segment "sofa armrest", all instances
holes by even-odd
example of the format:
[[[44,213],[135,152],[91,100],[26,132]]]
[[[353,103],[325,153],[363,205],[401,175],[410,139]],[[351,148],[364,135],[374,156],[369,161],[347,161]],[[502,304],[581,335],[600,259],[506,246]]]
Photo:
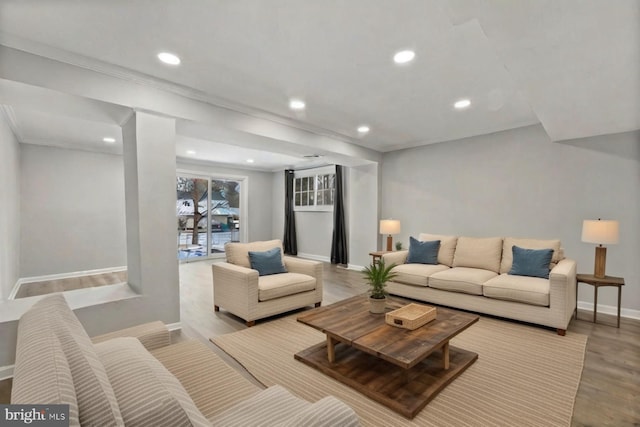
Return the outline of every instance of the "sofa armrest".
[[[564,311],[567,323],[573,314],[576,306],[576,293],[577,289],[576,278],[576,273],[577,265],[575,260],[565,258],[559,262],[550,272],[549,276],[550,282],[550,306],[558,305],[566,310]]]
[[[406,261],[408,254],[408,250],[402,250],[388,253],[382,255],[382,258],[387,266],[392,264],[392,263],[397,265],[406,263]]]
[[[170,333],[162,321],[155,321],[148,323],[139,325],[119,330],[105,334],[93,337],[92,341],[94,344],[110,340],[111,339],[123,337],[133,337],[138,339],[146,349],[150,351],[156,349],[170,345],[171,341]]]
[[[282,425],[294,427],[301,426],[310,426],[319,427],[323,426],[330,427],[336,426],[345,427],[356,427],[360,425],[358,416],[353,409],[338,399],[332,396],[327,396],[302,410],[297,414]]]

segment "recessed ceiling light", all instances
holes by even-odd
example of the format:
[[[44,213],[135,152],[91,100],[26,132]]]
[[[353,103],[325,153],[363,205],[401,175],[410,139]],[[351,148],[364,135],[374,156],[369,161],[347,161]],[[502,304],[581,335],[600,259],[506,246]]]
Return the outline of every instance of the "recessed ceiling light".
[[[368,133],[370,130],[369,126],[364,125],[357,127],[357,131],[360,133]]]
[[[400,64],[404,64],[412,61],[415,57],[415,52],[411,50],[404,50],[396,53],[393,58],[395,63]]]
[[[254,163],[254,160],[252,159],[247,159],[246,162],[249,163]]]
[[[190,155],[195,155],[196,153],[196,151],[194,150],[187,150],[186,153]]]
[[[304,110],[306,106],[305,102],[301,100],[297,99],[291,99],[289,103],[290,110],[291,109],[297,111]]]
[[[108,143],[115,143],[116,141],[116,139],[111,137],[104,137],[103,140],[103,142]]]
[[[469,99],[463,99],[454,103],[454,107],[457,109],[463,109],[469,107],[471,103]]]
[[[180,58],[174,54],[166,52],[162,52],[157,55],[157,56],[159,60],[166,64],[173,65],[179,65],[181,62]]]

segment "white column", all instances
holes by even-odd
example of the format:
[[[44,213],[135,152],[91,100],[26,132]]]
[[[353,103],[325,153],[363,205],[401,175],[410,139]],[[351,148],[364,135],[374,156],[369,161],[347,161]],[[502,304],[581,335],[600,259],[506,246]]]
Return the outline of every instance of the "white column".
[[[137,111],[123,127],[127,244],[127,254],[129,282],[132,288],[141,295],[151,297],[154,301],[153,307],[165,318],[179,319],[179,288],[178,265],[176,246],[177,232],[175,208],[176,198],[175,119]]]

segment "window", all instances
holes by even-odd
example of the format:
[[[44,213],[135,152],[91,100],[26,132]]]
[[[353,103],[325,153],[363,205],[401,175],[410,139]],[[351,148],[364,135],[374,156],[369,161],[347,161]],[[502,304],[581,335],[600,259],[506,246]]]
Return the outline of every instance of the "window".
[[[333,207],[335,190],[335,171],[333,167],[327,167],[325,168],[296,172],[294,182],[294,210],[323,211],[332,211]]]

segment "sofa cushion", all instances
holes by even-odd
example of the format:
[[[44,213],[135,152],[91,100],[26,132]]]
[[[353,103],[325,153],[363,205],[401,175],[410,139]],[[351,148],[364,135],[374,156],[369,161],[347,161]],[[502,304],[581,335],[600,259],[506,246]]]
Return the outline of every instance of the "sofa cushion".
[[[500,273],[508,273],[511,268],[513,259],[512,248],[515,245],[522,248],[531,249],[553,249],[553,255],[549,268],[552,269],[564,256],[560,246],[561,244],[560,240],[556,239],[548,240],[505,237],[503,244],[502,258],[500,268]]]
[[[440,240],[430,241],[420,241],[410,236],[410,245],[407,257],[406,263],[413,263],[438,265],[438,253],[440,245]]]
[[[251,268],[257,270],[260,276],[271,275],[273,274],[286,273],[287,271],[283,263],[281,248],[277,247],[269,250],[260,252],[256,251],[249,251],[248,254],[249,255]]]
[[[440,240],[440,245],[438,253],[438,263],[451,267],[453,264],[454,254],[456,249],[457,241],[458,237],[454,236],[440,235],[424,233],[420,233],[418,239],[422,241],[429,241]]]
[[[483,283],[498,275],[491,271],[482,269],[463,267],[456,267],[433,274],[429,277],[428,286],[433,288],[477,295],[483,295]]]
[[[227,262],[236,265],[251,268],[250,258],[248,252],[251,251],[266,251],[278,247],[282,250],[282,241],[277,239],[276,240],[264,241],[260,241],[245,243],[229,242],[225,244],[225,253]]]
[[[285,427],[297,427],[302,426],[306,427],[323,426],[356,427],[360,426],[359,419],[354,410],[340,400],[332,396],[327,396],[300,411],[280,426]]]
[[[79,321],[67,304],[63,294],[54,294],[43,299],[33,306],[31,310],[39,310],[43,308],[52,312],[49,321],[53,332],[59,340],[69,366],[73,380],[78,405],[80,425],[123,425],[123,421],[116,398],[105,369],[97,355],[92,342]]]
[[[211,426],[208,420],[201,414],[184,388],[176,378],[156,359],[152,356],[136,338],[126,337],[107,341],[94,345],[106,369],[119,403],[126,426],[170,427],[175,426]]]
[[[283,387],[278,385],[274,385],[257,393],[251,397],[240,402],[218,415],[211,419],[212,424],[217,427],[237,426],[271,426],[280,425],[300,412],[309,407],[311,403],[298,398],[293,395]]]
[[[18,326],[17,342],[13,382],[11,390],[11,404],[69,404],[69,426],[80,426],[77,400],[70,369],[61,345],[52,326],[52,319],[55,315],[55,308],[41,301],[21,316]]]
[[[485,297],[520,302],[528,304],[543,306],[549,306],[549,297],[550,283],[548,279],[523,276],[517,276],[506,274],[502,274],[484,283],[483,294]]]
[[[435,273],[446,270],[450,268],[441,264],[436,265],[426,264],[399,264],[391,270],[397,275],[392,279],[395,282],[419,286],[428,286],[428,277]]]
[[[480,238],[466,237],[459,237],[457,243],[453,263],[453,267],[465,267],[489,270],[498,273],[500,268],[503,240],[501,237]]]
[[[547,279],[549,278],[549,266],[553,253],[553,249],[525,249],[514,245],[512,246],[513,258],[512,267],[508,274],[513,275],[536,277]]]
[[[258,277],[259,301],[265,301],[274,299],[303,292],[314,290],[316,286],[316,280],[314,277],[298,273],[284,273]]]

